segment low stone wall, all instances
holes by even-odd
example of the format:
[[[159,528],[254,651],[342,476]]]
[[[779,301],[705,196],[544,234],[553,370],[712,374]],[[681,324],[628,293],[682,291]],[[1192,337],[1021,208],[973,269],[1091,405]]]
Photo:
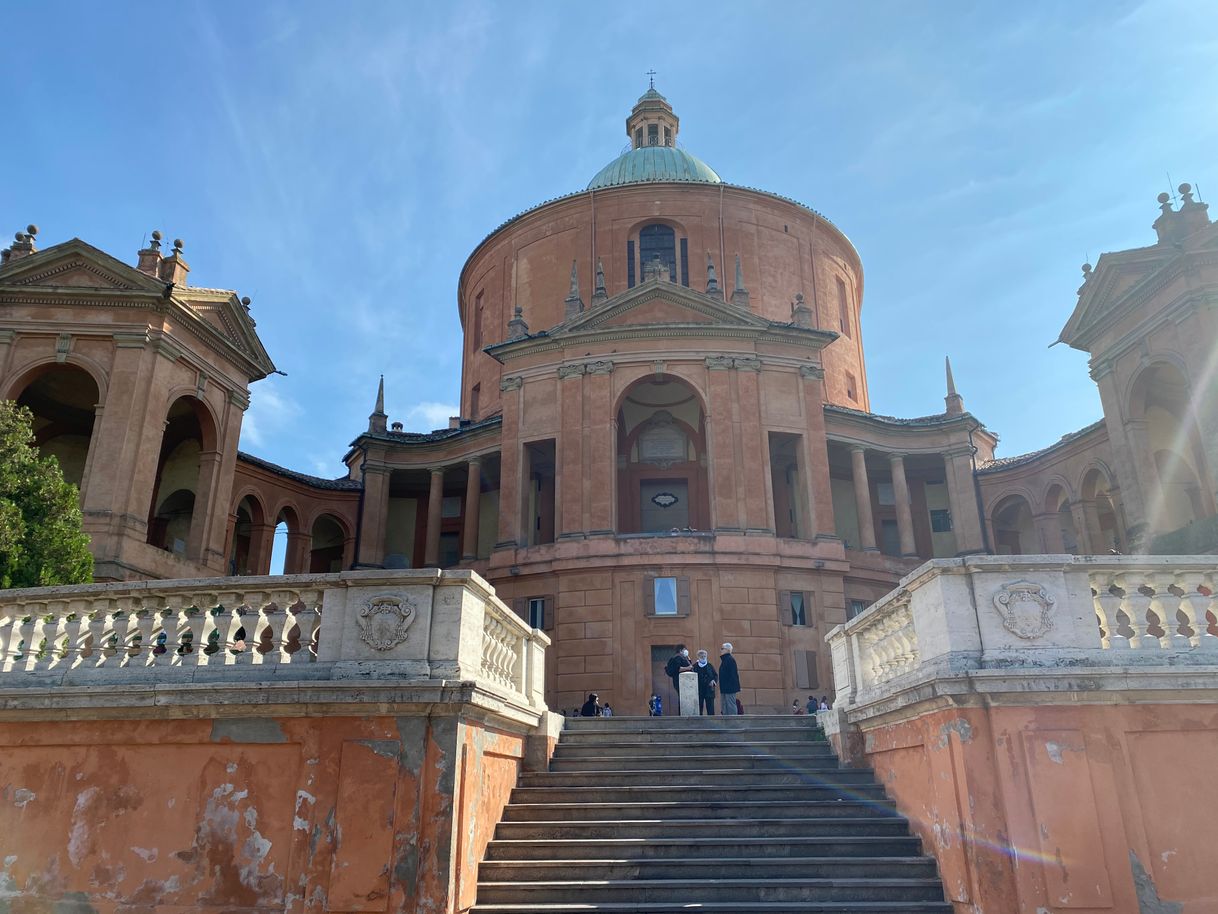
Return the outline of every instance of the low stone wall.
[[[973,558],[926,563],[869,610],[829,634],[838,690],[834,710],[819,715],[827,734],[847,760],[870,765],[938,860],[947,891],[958,912],[1015,911],[1218,912],[1218,883],[1213,877],[1209,849],[1218,837],[1218,806],[1204,788],[1218,764],[1218,656],[1214,614],[1218,569],[1205,557],[1105,557],[1033,556]]]
[[[0,907],[15,912],[157,910],[169,911],[458,912],[473,904],[478,864],[526,758],[543,767],[555,740],[556,719],[541,702],[546,639],[505,608],[485,582],[468,573],[375,573],[94,586],[0,594],[0,837]]]

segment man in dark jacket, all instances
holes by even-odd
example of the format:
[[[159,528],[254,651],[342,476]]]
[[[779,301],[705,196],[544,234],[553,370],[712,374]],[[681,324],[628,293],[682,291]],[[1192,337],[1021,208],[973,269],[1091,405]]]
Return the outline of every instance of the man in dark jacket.
[[[715,691],[718,680],[718,675],[715,669],[708,661],[708,654],[704,649],[697,652],[697,660],[693,667],[693,672],[697,675],[699,696],[699,714],[711,716],[715,715]]]
[[[723,643],[722,648],[721,661],[719,671],[719,690],[722,697],[722,715],[727,716],[737,715],[737,698],[741,688],[737,664],[732,654],[733,648],[732,643]]]
[[[692,664],[689,658],[689,652],[684,644],[677,644],[676,653],[666,662],[665,673],[672,681],[675,694],[674,706],[676,715],[680,716],[680,700],[679,677],[680,673],[691,669]]]

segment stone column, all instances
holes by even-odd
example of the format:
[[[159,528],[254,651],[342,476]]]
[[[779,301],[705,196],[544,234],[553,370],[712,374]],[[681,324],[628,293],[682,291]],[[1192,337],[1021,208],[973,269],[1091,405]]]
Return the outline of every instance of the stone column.
[[[806,365],[800,367],[803,408],[808,431],[800,461],[808,491],[809,516],[807,539],[823,536],[836,537],[836,527],[833,506],[823,408],[823,370],[820,366]]]
[[[1088,541],[1091,545],[1092,554],[1107,554],[1111,548],[1112,544],[1105,537],[1100,521],[1097,501],[1093,500],[1082,501],[1082,510]]]
[[[583,500],[585,484],[582,454],[583,400],[582,379],[586,369],[583,364],[563,365],[558,369],[561,430],[556,445],[558,507],[558,538],[583,538]]]
[[[614,413],[611,381],[614,363],[608,359],[588,363],[585,381],[587,407],[584,419],[584,437],[588,444],[585,462],[587,469],[587,482],[585,489],[588,505],[586,532],[590,535],[608,535],[614,532],[614,512],[616,485],[616,417]]]
[[[743,454],[765,455],[768,451],[761,422],[762,410],[760,395],[760,382],[761,360],[754,358],[735,358],[733,362],[736,376],[737,397],[740,411],[740,440],[743,446]],[[768,463],[765,470],[744,473],[743,509],[746,531],[774,534],[773,521],[770,515],[770,500],[767,496]]]
[[[480,481],[480,458],[474,457],[469,460],[467,465],[468,469],[463,536],[462,561],[472,561],[477,559],[479,531],[480,497],[481,492]]]
[[[363,567],[383,567],[384,549],[387,521],[391,470],[383,465],[365,465],[363,475],[365,489],[362,512],[359,554],[356,561]]]
[[[706,421],[710,462],[708,472],[712,503],[711,524],[716,531],[726,533],[743,533],[744,519],[739,509],[733,437],[731,375],[729,361],[707,359],[707,375],[708,405]],[[756,468],[756,472],[762,472],[761,468]]]
[[[902,454],[890,454],[890,461],[899,536],[902,557],[917,557],[917,551],[915,546],[909,492]]]
[[[1087,519],[1082,501],[1075,501],[1070,503],[1070,510],[1077,537],[1079,553],[1084,555],[1095,554],[1091,536],[1087,526]]]
[[[248,572],[253,575],[264,575],[269,573],[274,531],[274,525],[265,523],[257,524],[252,523],[250,529],[250,542],[247,562]]]
[[[972,469],[972,449],[966,446],[944,452],[945,477],[948,489],[949,501],[958,554],[979,553],[985,550],[978,504]]]
[[[498,527],[495,550],[515,548],[520,544],[524,516],[523,455],[519,438],[522,380],[519,376],[503,377],[500,383],[502,409]]]
[[[438,567],[439,561],[439,548],[443,492],[444,468],[436,467],[430,470],[430,485],[426,523],[424,567]]]
[[[284,567],[284,574],[303,574],[308,572],[308,560],[311,544],[311,536],[308,532],[288,530]]]
[[[217,450],[201,451],[197,474],[195,498],[187,544],[187,558],[202,564],[207,563],[206,544],[211,516],[215,508],[215,497],[221,460],[221,452]]]
[[[865,448],[859,445],[851,446],[852,476],[857,510],[861,549],[869,553],[878,551],[876,540],[869,481],[865,461]]]
[[[1066,551],[1059,518],[1057,512],[1047,512],[1034,515],[1033,519],[1045,554],[1062,554]]]
[[[1092,368],[1091,374],[1096,383],[1100,393],[1106,428],[1109,437],[1112,465],[1117,477],[1116,481],[1123,494],[1127,530],[1135,535],[1144,532],[1146,517],[1143,482],[1137,469],[1133,449],[1138,445],[1129,434],[1123,419],[1124,412],[1116,378],[1109,363],[1103,361]]]

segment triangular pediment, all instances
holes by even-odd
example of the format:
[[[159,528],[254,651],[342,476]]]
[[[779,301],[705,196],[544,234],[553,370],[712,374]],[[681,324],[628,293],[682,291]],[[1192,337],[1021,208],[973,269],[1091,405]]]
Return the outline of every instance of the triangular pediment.
[[[158,279],[147,275],[79,239],[73,239],[11,262],[0,268],[0,285],[34,287],[63,288],[110,292],[161,292],[166,285]]]
[[[551,337],[622,327],[679,325],[725,326],[743,328],[766,328],[770,322],[738,306],[732,305],[717,296],[704,294],[680,285],[662,280],[651,280],[591,307],[549,331]]]

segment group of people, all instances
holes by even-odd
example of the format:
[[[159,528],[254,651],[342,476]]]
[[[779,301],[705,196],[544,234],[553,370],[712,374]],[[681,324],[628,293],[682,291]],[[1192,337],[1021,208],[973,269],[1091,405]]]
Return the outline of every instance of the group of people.
[[[815,715],[818,710],[825,711],[830,709],[828,702],[827,696],[822,695],[818,702],[814,695],[808,695],[806,706],[801,707],[799,700],[797,699],[793,702],[792,713],[796,715]]]
[[[595,693],[589,693],[588,698],[581,707],[573,710],[570,716],[575,717],[603,717],[608,718],[613,716],[613,711],[611,707],[607,702],[602,706],[599,701],[599,696]]]
[[[665,672],[672,681],[674,689],[679,697],[679,678],[682,672],[692,671],[697,676],[699,715],[715,716],[716,693],[720,694],[722,715],[735,716],[743,713],[743,706],[738,696],[741,691],[740,678],[731,643],[723,643],[718,672],[710,661],[707,650],[698,650],[695,661],[691,661],[685,644],[679,644],[675,653],[666,664]],[[653,703],[659,699],[653,696]]]

